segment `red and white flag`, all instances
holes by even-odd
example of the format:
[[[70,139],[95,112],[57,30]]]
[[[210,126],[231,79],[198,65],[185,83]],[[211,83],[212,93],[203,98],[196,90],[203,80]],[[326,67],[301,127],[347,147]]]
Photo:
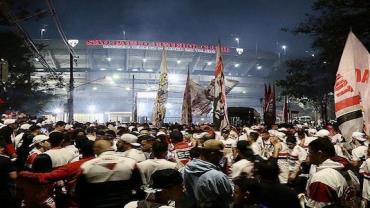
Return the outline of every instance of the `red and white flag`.
[[[227,111],[226,92],[225,88],[224,69],[223,61],[220,48],[221,48],[221,44],[219,44],[217,48],[216,58],[215,77],[214,95],[213,108],[213,120],[215,127],[221,131],[223,130],[221,129],[229,128],[229,123]]]
[[[353,132],[358,131],[363,131],[364,121],[365,119],[366,132],[369,136],[369,104],[370,100],[369,93],[369,65],[370,57],[368,51],[352,32],[350,32],[347,39],[342,55],[336,76],[336,80],[334,88],[335,104],[335,110],[338,124],[344,138],[349,141]]]

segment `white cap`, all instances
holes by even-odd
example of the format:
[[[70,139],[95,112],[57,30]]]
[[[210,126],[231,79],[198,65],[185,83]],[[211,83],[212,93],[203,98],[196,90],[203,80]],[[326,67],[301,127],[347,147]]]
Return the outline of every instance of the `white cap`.
[[[163,131],[159,131],[156,135],[157,136],[162,135],[166,135]]]
[[[286,139],[286,134],[282,132],[276,132],[275,135],[277,137],[282,141],[285,143]]]
[[[342,142],[343,139],[341,134],[337,134],[331,137],[331,139],[332,143],[335,144]]]
[[[308,129],[308,132],[309,136],[312,136],[316,134],[317,132],[317,130],[315,129]]]
[[[289,131],[285,128],[279,128],[278,131],[283,132],[281,131],[286,131],[284,132]]]
[[[45,135],[38,135],[34,137],[31,145],[30,146],[30,147],[33,146],[38,143],[45,141],[49,139],[49,137]]]
[[[131,133],[132,131],[132,130],[136,127],[132,126],[129,126],[128,128]]]
[[[5,119],[4,121],[4,125],[8,125],[13,124],[16,122],[16,119]]]
[[[136,129],[138,129],[138,133],[139,132],[145,128],[141,126]]]
[[[28,130],[31,126],[31,124],[29,124],[25,123],[27,124],[22,124],[20,127],[20,129],[24,130]]]
[[[358,132],[353,132],[352,134],[352,138],[359,140],[357,141],[362,141],[362,142],[367,140],[367,139],[364,133]]]
[[[201,132],[203,133],[194,133],[193,136],[194,139],[200,139],[207,135],[209,133],[205,132]]]
[[[331,134],[330,133],[329,131],[325,129],[322,129],[318,131],[315,135],[317,137],[327,137]]]
[[[300,129],[304,128],[303,127],[301,124],[297,124],[296,127]]]
[[[132,134],[123,134],[122,136],[121,134],[120,140],[121,140],[134,146],[141,146],[139,145],[141,144],[137,143],[138,137]]]

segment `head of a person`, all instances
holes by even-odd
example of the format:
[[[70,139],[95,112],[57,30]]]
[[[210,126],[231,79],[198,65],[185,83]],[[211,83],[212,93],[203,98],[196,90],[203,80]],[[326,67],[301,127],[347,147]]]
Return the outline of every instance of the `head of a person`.
[[[292,135],[288,135],[287,140],[286,138],[286,143],[289,149],[293,149],[296,145],[296,137]]]
[[[40,173],[50,172],[52,169],[52,162],[50,156],[46,154],[39,154],[35,159],[33,162],[32,167],[33,172]]]
[[[82,156],[86,158],[87,157],[93,157],[95,156],[94,147],[94,142],[90,140],[86,139],[87,140],[82,140],[79,144],[79,153],[83,155]]]
[[[98,155],[102,154],[102,153],[107,151],[111,151],[113,150],[111,141],[102,139],[101,140],[97,140],[94,142],[93,149],[95,154]]]
[[[152,148],[152,146],[155,140],[156,140],[155,137],[154,137],[150,135],[144,135],[139,137],[138,143],[141,144],[141,150],[144,152],[151,152]]]
[[[238,156],[242,159],[246,159],[252,161],[253,159],[253,155],[254,155],[253,151],[250,147],[248,142],[244,140],[241,140],[237,142],[237,150]]]
[[[269,158],[271,159],[260,161],[260,162],[256,164],[255,169],[256,178],[261,179],[259,180],[265,183],[269,183],[274,184],[279,183],[278,174],[279,176],[280,171],[279,167],[277,163],[277,160],[273,158]]]
[[[57,123],[56,121],[55,128],[56,131],[64,132],[65,131],[66,123],[63,121],[58,121]]]
[[[138,143],[138,137],[132,134],[123,134],[118,140],[116,144],[117,148],[117,151],[122,152],[126,151],[133,148],[141,146],[140,145],[140,143]]]
[[[213,139],[209,139],[211,140],[208,140],[203,143],[203,147],[201,149],[200,155],[200,159],[214,164],[217,165],[218,165],[224,154],[223,152],[224,146],[222,142],[218,140]]]
[[[63,133],[56,131],[55,131],[49,134],[49,142],[51,146],[51,148],[58,147],[60,147],[62,144],[64,140],[65,136]]]
[[[31,126],[30,126],[29,130],[32,134],[36,136],[36,135],[40,135],[42,132],[41,131],[41,127],[37,125],[33,125]]]
[[[254,142],[257,141],[257,140],[259,136],[258,132],[253,132],[255,131],[251,132],[250,132],[248,137],[250,141]]]
[[[183,140],[183,134],[179,131],[175,130],[177,131],[172,131],[170,134],[170,136],[171,142],[175,144],[176,143],[182,142]]]
[[[304,139],[306,136],[305,131],[303,130],[299,130],[297,133],[299,139]]]
[[[233,196],[235,205],[251,205],[256,204],[256,202],[258,194],[256,193],[259,189],[259,185],[257,180],[253,178],[249,178],[245,175],[241,175],[233,179],[234,187],[234,192]]]
[[[173,169],[164,169],[162,170],[158,170],[153,173],[150,180],[150,187],[157,190],[158,192],[156,193],[155,200],[160,203],[163,202],[167,203],[169,201],[177,201],[182,198],[183,194],[183,180],[181,174],[177,170]]]
[[[152,152],[155,158],[161,159],[165,159],[167,155],[168,151],[168,144],[157,140],[154,142],[153,143],[152,148]]]
[[[335,156],[335,150],[334,146],[331,141],[327,138],[322,137],[324,138],[319,138],[309,143],[309,149],[308,154],[309,162],[312,164],[318,165],[325,161],[326,160],[334,156]]]
[[[260,132],[262,133],[260,134],[262,139],[265,141],[269,139],[270,137],[270,135],[268,131],[264,129]]]
[[[49,140],[49,137],[45,135],[38,135],[34,137],[33,136],[33,141],[31,145],[32,146],[33,146],[40,150],[45,151],[49,150],[51,147]]]
[[[226,128],[222,130],[221,135],[224,139],[227,139],[230,133],[230,129],[226,129]]]

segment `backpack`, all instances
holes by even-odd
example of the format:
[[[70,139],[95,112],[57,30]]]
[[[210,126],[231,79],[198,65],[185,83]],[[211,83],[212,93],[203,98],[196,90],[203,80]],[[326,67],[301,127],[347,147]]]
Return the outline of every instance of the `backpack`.
[[[335,170],[338,172],[344,177],[347,183],[347,185],[344,190],[342,196],[338,198],[338,204],[342,207],[346,207],[351,208],[356,207],[360,207],[361,203],[361,189],[359,180],[354,173],[350,170]]]

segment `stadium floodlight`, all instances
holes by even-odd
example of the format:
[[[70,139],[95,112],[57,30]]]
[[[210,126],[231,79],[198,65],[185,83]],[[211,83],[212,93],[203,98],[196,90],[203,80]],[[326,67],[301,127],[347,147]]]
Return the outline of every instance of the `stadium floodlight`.
[[[56,114],[58,114],[62,112],[62,109],[60,108],[56,108],[52,111]]]
[[[111,57],[110,57],[108,57],[106,58],[109,63],[112,59]]]
[[[132,69],[133,72],[137,72],[138,70],[139,69],[136,68]]]
[[[246,91],[242,91],[243,94],[246,94]]]
[[[101,71],[105,71],[107,69],[105,68],[100,68]]]
[[[281,46],[284,51],[288,48],[287,47],[286,45],[283,45]]]
[[[180,64],[181,62],[181,60],[177,60],[177,64]]]
[[[257,68],[257,70],[261,70],[262,68],[262,66],[258,65]]]
[[[153,72],[153,69],[146,69],[147,72]]]
[[[130,91],[132,89],[128,87],[124,88],[128,91]]]
[[[79,40],[75,39],[70,39],[72,40],[67,40],[69,45],[74,48],[76,45],[77,47],[77,45],[79,42]]]
[[[233,67],[237,68],[241,65],[238,63],[237,63],[233,65],[235,66]]]
[[[113,77],[113,79],[119,79],[121,77],[117,74],[114,74]]]
[[[310,55],[313,57],[316,55],[313,53]]]
[[[96,108],[96,106],[94,105],[89,105],[88,108],[89,112],[91,113],[95,112]]]
[[[121,68],[117,68],[117,71],[122,71],[124,69]]]
[[[144,64],[147,60],[146,58],[143,58],[143,59]]]
[[[95,91],[99,88],[96,87],[91,88]]]
[[[213,63],[210,61],[206,63],[208,64],[207,65],[209,66]]]

